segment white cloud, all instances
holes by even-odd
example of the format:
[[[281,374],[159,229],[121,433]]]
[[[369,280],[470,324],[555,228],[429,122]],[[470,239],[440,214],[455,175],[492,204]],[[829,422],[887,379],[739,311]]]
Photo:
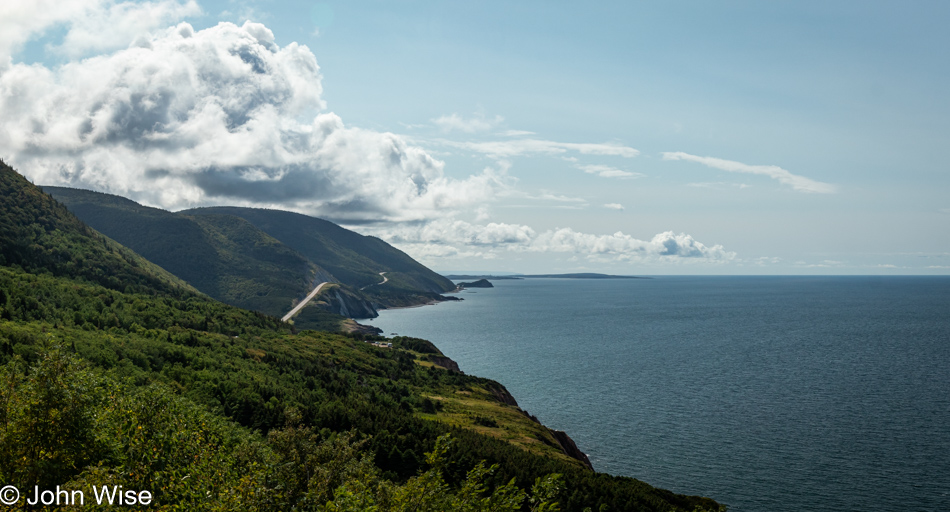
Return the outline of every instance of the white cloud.
[[[777,166],[765,165],[750,165],[739,162],[710,157],[702,157],[681,152],[665,152],[661,154],[664,160],[682,160],[696,162],[717,169],[725,171],[760,175],[764,175],[776,180],[783,184],[790,186],[795,190],[808,193],[836,193],[836,186],[794,174]]]
[[[835,260],[826,259],[816,263],[809,263],[801,261],[794,263],[799,266],[803,266],[807,268],[825,268],[840,267],[845,265],[845,263],[841,261]]]
[[[507,208],[549,208],[572,209],[583,209],[589,206],[586,199],[559,194],[546,190],[542,190],[537,193],[529,193],[512,188],[508,188],[500,193],[498,197],[504,197],[510,199],[520,199],[532,202],[528,204],[516,204],[508,203],[500,206]]]
[[[16,64],[0,73],[0,153],[37,183],[82,187],[114,193],[170,209],[223,203],[292,209],[342,222],[425,220],[491,200],[509,181],[504,171],[489,170],[462,180],[445,177],[442,162],[396,135],[346,127],[334,113],[323,113],[321,77],[315,57],[307,47],[292,43],[280,49],[275,43],[273,33],[262,24],[248,22],[240,27],[226,22],[198,32],[184,23],[155,34],[137,46],[78,61],[72,61],[54,69]]]
[[[110,0],[32,0],[28,1],[9,1],[0,3],[0,69],[11,64],[11,56],[31,39],[41,35],[53,27],[64,26],[69,27],[61,43],[51,49],[70,57],[76,57],[92,51],[125,47],[154,30],[165,27],[186,17],[201,14],[201,9],[195,1],[160,0],[140,3]]]
[[[680,258],[699,258],[707,260],[729,260],[734,258],[735,254],[724,250],[720,245],[709,247],[693,239],[690,235],[669,231],[655,235],[649,242],[636,239],[619,231],[611,235],[597,235],[580,233],[568,228],[560,228],[542,233],[533,242],[529,250],[537,251],[570,252],[592,255],[609,255],[619,261]]]
[[[433,142],[449,146],[481,153],[498,158],[538,154],[558,155],[571,151],[589,155],[619,156],[629,158],[636,157],[641,152],[631,147],[615,143],[580,143],[560,142],[537,139],[519,139],[498,141],[476,142],[462,142],[440,139]]]
[[[412,244],[434,244],[480,246],[489,246],[494,247],[510,245],[528,245],[536,235],[534,230],[528,226],[515,224],[499,223],[490,223],[483,225],[477,225],[461,220],[441,219],[423,224],[400,224],[368,229],[382,237],[395,243]]]
[[[412,253],[412,258],[422,261],[439,261],[449,259],[474,258],[485,260],[497,259],[497,255],[491,252],[487,252],[476,250],[459,249],[459,248],[451,245],[431,243],[422,243],[418,244],[413,244],[411,248],[403,247],[403,251],[407,249]]]
[[[455,113],[448,115],[444,115],[436,119],[431,120],[434,124],[438,126],[445,132],[454,131],[459,131],[467,133],[485,132],[490,130],[504,121],[503,117],[497,116],[493,119],[487,119],[482,115],[476,115],[475,117],[466,119]]]
[[[201,14],[201,9],[194,0],[183,3],[172,0],[161,0],[153,2],[135,3],[130,2],[106,3],[102,9],[95,9],[84,12],[82,16],[70,20],[71,27],[65,36],[62,43],[52,48],[56,52],[74,58],[90,53],[127,47],[131,44],[148,44],[150,32],[170,25],[187,17]]]
[[[569,203],[585,203],[585,199],[556,194],[549,191],[543,191],[537,195],[525,195],[525,197],[532,199]]]
[[[730,261],[736,256],[718,245],[709,247],[682,233],[664,232],[645,242],[620,232],[609,235],[586,234],[567,228],[539,231],[522,224],[488,222],[488,205],[498,197],[519,197],[552,207],[587,208],[587,201],[544,190],[535,195],[514,191],[505,157],[528,154],[636,156],[640,151],[618,143],[573,143],[524,138],[494,142],[441,142],[445,145],[483,153],[497,159],[494,166],[460,180],[445,176],[442,162],[404,137],[346,126],[336,114],[324,111],[320,70],[315,56],[307,47],[294,43],[279,48],[271,31],[262,24],[247,22],[240,26],[225,22],[197,32],[186,22],[158,31],[158,24],[197,12],[196,3],[165,0],[136,4],[104,0],[49,2],[40,0],[0,9],[0,79],[0,155],[37,183],[78,187],[108,192],[169,209],[221,204],[292,209],[354,226],[393,242],[421,258],[468,257],[491,259],[501,254],[560,253],[593,261]],[[66,29],[58,47],[70,61],[54,68],[12,62],[11,56],[23,43],[55,25]],[[492,130],[502,119],[465,119],[452,115],[435,120],[451,130]],[[625,170],[590,167],[599,176],[628,177]],[[456,219],[463,212],[471,212],[477,224]],[[79,60],[78,55],[109,49],[107,53]],[[612,202],[604,208],[623,208]]]
[[[38,35],[55,25],[76,17],[101,3],[101,0],[34,0],[30,1],[8,1],[0,2],[0,70],[10,65],[12,55],[33,37]]]
[[[242,24],[246,21],[255,21],[261,23],[266,23],[274,18],[269,11],[261,9],[254,5],[257,0],[227,0],[232,9],[226,9],[220,12],[216,18],[220,21],[230,21],[236,24]]]
[[[744,183],[718,182],[693,182],[691,183],[687,183],[687,186],[698,188],[720,189],[725,188],[737,188],[741,190],[752,186]]]
[[[624,206],[618,203],[607,203],[603,205],[603,206],[608,209],[616,210],[620,211],[624,211]]]
[[[593,165],[584,165],[578,166],[578,168],[589,174],[593,174],[605,178],[638,178],[646,176],[640,173],[625,171],[605,165],[591,164]]]
[[[670,231],[658,234],[648,241],[640,240],[620,232],[609,235],[597,235],[578,232],[570,228],[559,228],[539,232],[526,225],[499,223],[478,225],[459,220],[442,219],[430,222],[424,225],[406,224],[370,228],[372,233],[391,242],[411,254],[435,254],[435,246],[451,247],[452,254],[462,254],[458,247],[469,247],[468,253],[476,251],[483,255],[498,255],[499,251],[549,253],[568,253],[595,261],[636,262],[656,261],[671,262],[688,260],[720,263],[735,260],[735,253],[727,251],[720,245],[710,247],[695,240],[689,235]]]

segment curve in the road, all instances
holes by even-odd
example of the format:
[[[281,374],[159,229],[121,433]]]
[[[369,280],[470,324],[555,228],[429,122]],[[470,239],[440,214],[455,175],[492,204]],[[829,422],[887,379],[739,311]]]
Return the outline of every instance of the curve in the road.
[[[325,285],[330,284],[329,282],[322,282],[302,301],[281,319],[284,322],[286,322],[296,314],[311,300],[316,296]]]
[[[380,274],[383,278],[383,281],[379,283],[376,283],[365,286],[359,289],[362,291],[371,286],[381,285],[384,284],[388,281],[388,277],[384,275],[388,272],[379,272],[379,276]]]

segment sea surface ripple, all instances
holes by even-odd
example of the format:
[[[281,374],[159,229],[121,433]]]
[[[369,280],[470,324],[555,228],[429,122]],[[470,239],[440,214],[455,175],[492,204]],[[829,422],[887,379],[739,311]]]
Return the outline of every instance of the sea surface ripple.
[[[633,477],[679,493],[705,495],[729,505],[732,512],[783,511],[950,511],[950,277],[659,277],[633,280],[530,279],[493,281],[495,288],[462,291],[462,302],[384,312],[369,323],[390,332],[431,339],[467,373],[501,381],[525,408],[550,427],[567,431],[600,471]]]

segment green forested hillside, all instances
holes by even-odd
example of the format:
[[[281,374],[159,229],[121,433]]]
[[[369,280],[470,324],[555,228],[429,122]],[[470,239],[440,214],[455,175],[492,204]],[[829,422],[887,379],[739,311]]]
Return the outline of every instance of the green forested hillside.
[[[257,229],[242,219],[231,216],[202,216],[191,219],[202,228],[209,245],[216,249],[219,258],[213,260],[214,268],[207,269],[207,275],[202,277],[202,284],[213,290],[212,296],[230,304],[279,316],[286,312],[294,299],[310,291],[319,274],[325,274],[322,270],[288,247]]]
[[[484,479],[489,488],[498,488],[513,479],[518,488],[528,489],[539,476],[563,474],[565,490],[559,497],[564,510],[580,510],[587,506],[609,505],[611,510],[692,510],[695,505],[714,506],[709,500],[675,495],[635,480],[595,473],[561,455],[551,433],[497,397],[505,388],[491,381],[448,371],[427,363],[414,340],[396,341],[394,349],[378,348],[353,337],[309,331],[293,334],[275,319],[228,306],[198,296],[175,298],[123,293],[48,275],[34,275],[11,269],[1,269],[0,364],[9,380],[0,392],[0,445],[0,457],[10,454],[0,475],[10,481],[18,475],[84,482],[114,482],[130,488],[137,483],[159,484],[169,471],[190,475],[215,493],[208,503],[224,507],[241,486],[244,442],[265,452],[274,449],[252,431],[279,436],[305,435],[313,449],[349,431],[360,444],[349,464],[365,456],[379,479],[399,484],[427,469],[424,454],[433,450],[438,436],[450,433],[454,440],[441,473],[450,485],[461,485],[468,471],[481,460],[498,467]],[[107,382],[126,383],[125,400],[145,399],[133,407],[142,415],[107,427],[114,430],[146,423],[145,412],[159,406],[208,411],[216,420],[207,427],[190,424],[192,433],[211,438],[215,455],[201,468],[171,465],[182,457],[175,441],[134,437],[116,440],[96,426],[99,418],[87,408],[78,420],[84,428],[57,426],[57,417],[31,409],[32,417],[20,418],[19,402],[36,403],[32,409],[57,408],[62,396],[34,396],[16,387],[41,371],[51,350],[66,351]],[[278,475],[289,464],[306,464],[306,457],[258,467],[263,492],[281,494]],[[151,447],[157,445],[147,468],[118,448],[118,455],[106,449],[115,442]],[[22,463],[15,454],[26,444],[50,459],[44,464]],[[58,433],[45,448],[32,433],[38,421]],[[530,451],[504,441],[513,434],[534,438]],[[86,464],[60,475],[57,460],[84,460]],[[195,499],[196,489],[178,489],[161,499]],[[147,436],[182,427],[174,424],[148,426]],[[63,444],[74,431],[98,437]],[[484,410],[516,413],[520,423],[500,414],[485,418]],[[319,484],[305,479],[297,499]],[[237,440],[224,438],[211,427],[230,429]],[[288,510],[288,503],[279,500],[264,510]],[[65,375],[64,392],[80,384]],[[466,399],[449,405],[438,397]],[[237,500],[235,511],[250,502]],[[242,428],[226,427],[226,418]],[[289,469],[306,473],[311,467]]]
[[[90,191],[56,187],[44,187],[45,191],[66,205],[77,217],[174,274],[210,296],[227,303],[280,317],[289,310],[293,300],[305,295],[322,270],[302,256],[238,217],[221,215],[194,217],[143,206],[122,197]]]
[[[181,280],[138,255],[90,229],[73,215],[61,204],[30,183],[4,162],[0,161],[0,254],[0,265],[18,267],[30,272],[50,273],[56,276],[70,276],[117,290],[149,291],[176,294],[196,291]]]
[[[296,213],[274,210],[232,207],[215,207],[187,210],[183,213],[198,215],[217,214],[227,214],[244,218],[262,230],[325,268],[342,282],[381,299],[385,305],[403,295],[436,295],[456,288],[452,282],[422,265],[404,253],[377,238],[358,234],[327,221]],[[379,272],[385,272],[389,282],[382,286],[377,285],[382,281]]]
[[[176,213],[143,206],[125,198],[96,192],[58,187],[44,187],[46,191],[63,203],[82,220],[96,229],[141,254],[210,296],[231,304],[280,316],[289,310],[293,301],[304,297],[314,284],[325,280],[342,284],[340,299],[322,302],[324,308],[335,313],[348,313],[357,318],[376,315],[371,302],[379,307],[414,305],[441,299],[440,293],[454,289],[452,283],[379,239],[358,234],[326,221],[290,212],[227,207],[194,209]],[[298,325],[305,328],[325,324],[326,314],[310,311],[299,316]],[[387,281],[383,286],[381,273],[385,273]],[[322,322],[311,321],[318,316]]]
[[[515,407],[501,384],[440,368],[444,356],[428,341],[397,338],[392,348],[375,347],[359,337],[293,329],[276,318],[230,306],[165,282],[161,269],[137,259],[128,249],[103,250],[100,239],[25,180],[13,180],[3,191],[20,199],[18,210],[0,209],[2,254],[73,254],[53,251],[44,243],[64,239],[85,259],[82,267],[54,258],[0,265],[0,482],[25,490],[34,487],[75,489],[107,484],[151,492],[158,510],[401,510],[558,510],[605,510],[686,511],[719,509],[710,499],[678,495],[635,480],[593,472],[561,452],[552,433]],[[139,280],[126,286],[109,278],[101,283],[82,268],[116,270],[110,274]],[[52,216],[58,219],[51,231],[43,227]]]

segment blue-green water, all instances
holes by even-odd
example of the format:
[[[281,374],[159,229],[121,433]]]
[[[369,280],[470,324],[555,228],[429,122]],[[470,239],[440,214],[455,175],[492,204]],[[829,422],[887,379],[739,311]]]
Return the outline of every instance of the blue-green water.
[[[677,492],[710,496],[729,505],[732,512],[775,511],[950,511],[950,277],[662,277],[640,280],[579,280],[539,279],[494,282],[495,288],[462,292],[463,302],[387,311],[369,323],[391,332],[431,339],[467,373],[502,381],[524,408],[550,427],[568,431],[599,471],[631,476]]]

